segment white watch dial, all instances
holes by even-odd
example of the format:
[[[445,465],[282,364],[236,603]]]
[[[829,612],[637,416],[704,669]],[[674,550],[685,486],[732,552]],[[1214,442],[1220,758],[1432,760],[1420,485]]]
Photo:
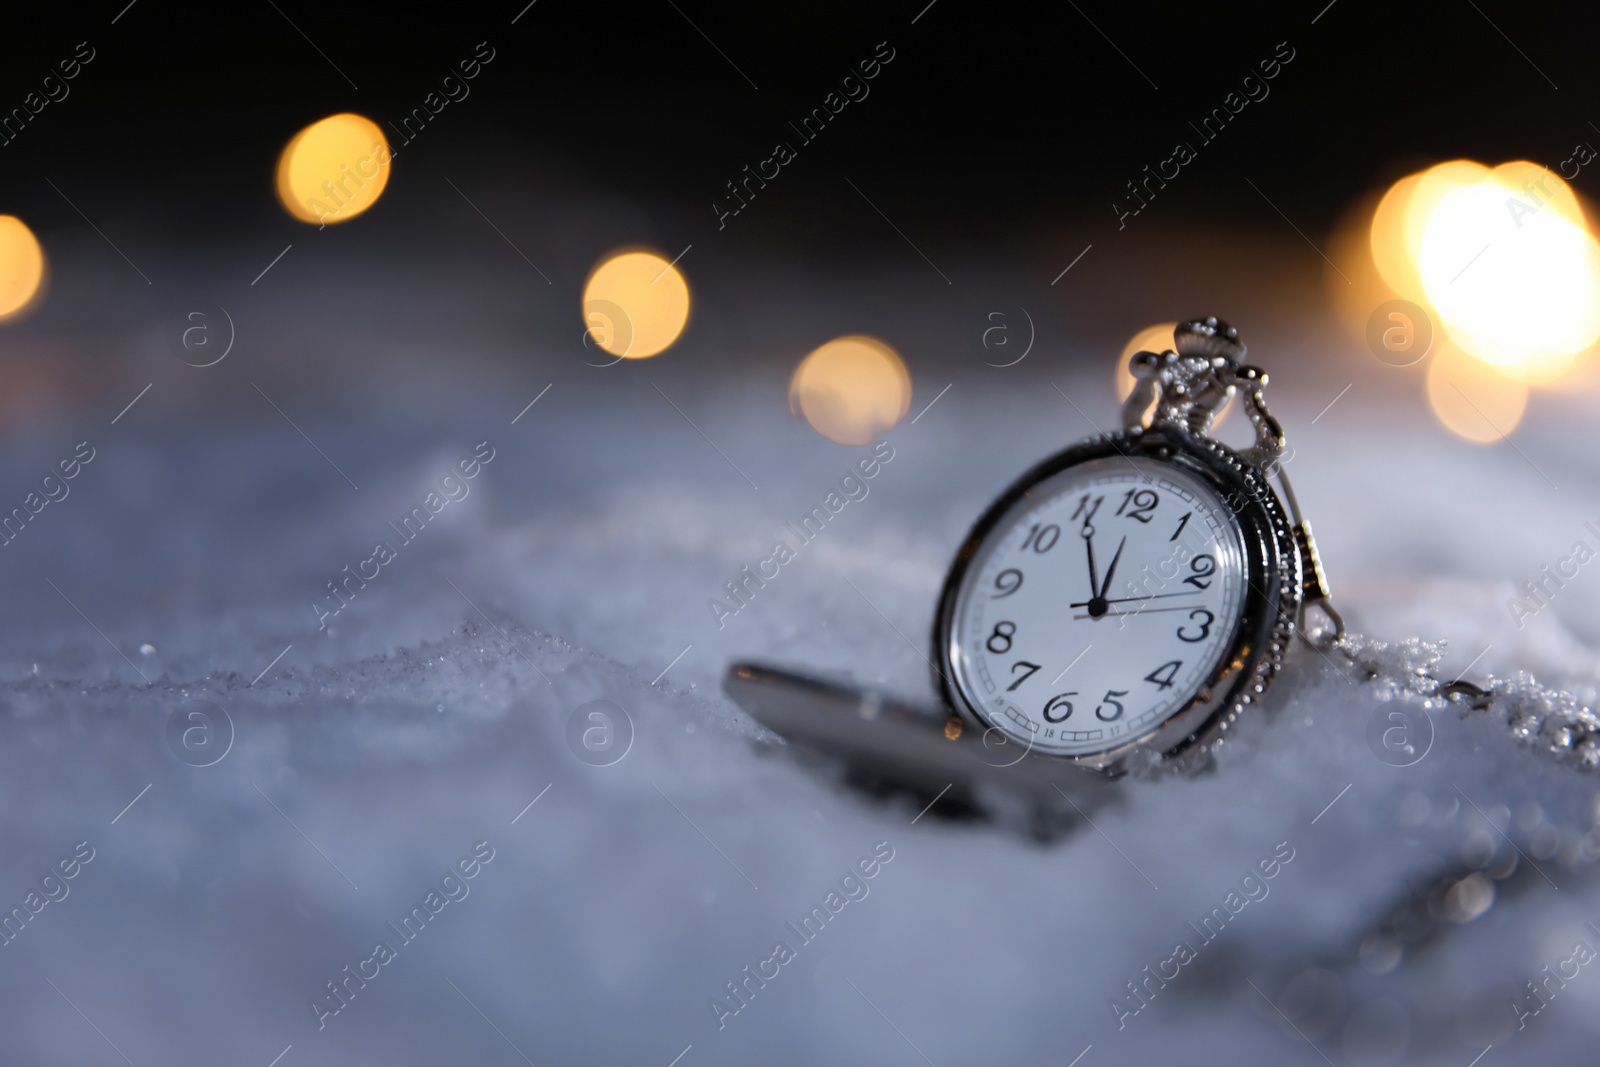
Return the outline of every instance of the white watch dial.
[[[957,687],[986,723],[1035,751],[1079,757],[1119,747],[1156,729],[1190,701],[1231,646],[1245,598],[1241,530],[1231,510],[1206,482],[1169,462],[1096,459],[1066,469],[1033,486],[987,535],[971,561],[956,595],[949,650]]]

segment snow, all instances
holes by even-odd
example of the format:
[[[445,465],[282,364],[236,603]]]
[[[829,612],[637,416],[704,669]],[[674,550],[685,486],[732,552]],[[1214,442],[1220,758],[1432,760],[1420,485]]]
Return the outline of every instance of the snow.
[[[642,365],[491,373],[478,364],[310,395],[257,378],[304,434],[242,387],[216,412],[166,402],[191,370],[163,363],[155,390],[114,426],[108,421],[149,376],[16,436],[0,463],[0,491],[19,501],[47,467],[87,438],[97,457],[0,557],[10,622],[0,633],[1,906],[14,907],[81,840],[95,855],[0,953],[4,1060],[37,1063],[187,1062],[296,1063],[784,1063],[1068,1063],[1135,1062],[1414,1063],[1522,1062],[1575,1053],[1600,1034],[1600,977],[1585,966],[1519,1031],[1512,1001],[1582,941],[1596,947],[1596,779],[1513,743],[1503,723],[1439,709],[1428,755],[1407,768],[1382,762],[1368,744],[1369,723],[1398,705],[1303,647],[1211,775],[1122,786],[1089,826],[1048,844],[994,823],[921,816],[918,797],[865,797],[790,753],[720,693],[726,664],[745,657],[832,672],[929,699],[924,646],[940,581],[966,526],[1018,471],[1115,417],[1106,355],[1061,345],[1009,370],[912,355],[917,411],[953,381],[935,407],[887,433],[896,456],[838,519],[721,629],[706,603],[867,451],[828,444],[785,413],[783,365],[685,372],[693,347]],[[1363,634],[1449,641],[1442,672],[1533,670],[1543,681],[1593,691],[1600,618],[1587,570],[1520,630],[1504,606],[1514,587],[1584,538],[1596,477],[1582,456],[1593,425],[1570,400],[1541,398],[1511,446],[1457,442],[1421,413],[1419,376],[1369,361],[1329,328],[1293,354],[1252,351],[1275,375],[1269,395],[1297,450],[1291,468],[1346,619]],[[320,632],[310,603],[483,440],[495,459]],[[321,1028],[310,1002],[354,966],[482,840],[495,858]],[[618,762],[593,767],[569,748],[569,718],[595,698],[625,709],[634,739]],[[168,745],[170,717],[222,708],[234,726],[231,749],[210,767],[183,763]],[[809,944],[788,930],[882,841],[894,856]],[[1209,944],[1191,929],[1278,848],[1294,854]],[[795,954],[723,1027],[708,1004],[781,941]],[[1182,940],[1196,953],[1137,1015],[1111,1006]],[[393,358],[409,368],[443,351],[423,336]],[[1317,412],[1350,380],[1356,387],[1313,425]]]

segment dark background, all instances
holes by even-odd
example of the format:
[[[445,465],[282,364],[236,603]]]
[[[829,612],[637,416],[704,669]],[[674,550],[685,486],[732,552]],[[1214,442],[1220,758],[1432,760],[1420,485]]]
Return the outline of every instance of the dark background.
[[[755,7],[695,0],[606,5],[539,0],[511,26],[525,0],[493,5],[420,5],[351,11],[287,0],[213,7],[139,0],[112,25],[125,0],[12,16],[0,46],[0,106],[12,107],[82,39],[98,50],[64,102],[50,105],[15,143],[0,148],[0,208],[37,221],[36,229],[78,220],[42,178],[71,176],[80,207],[134,213],[174,243],[206,247],[257,231],[297,231],[272,198],[272,167],[282,146],[301,126],[343,109],[395,123],[483,40],[497,58],[399,159],[395,181],[373,216],[418,214],[437,183],[397,177],[490,168],[544,189],[611,192],[671,221],[672,241],[715,232],[709,203],[745,163],[753,164],[857,62],[886,39],[897,53],[860,104],[852,104],[735,225],[723,255],[772,244],[827,254],[874,251],[895,237],[863,222],[848,176],[902,228],[939,250],[1022,239],[1072,219],[1089,240],[1115,223],[1109,204],[1145,163],[1154,165],[1197,120],[1284,40],[1297,57],[1164,195],[1167,219],[1275,227],[1271,212],[1239,177],[1248,176],[1304,229],[1324,227],[1358,191],[1436,157],[1529,158],[1554,166],[1590,129],[1583,103],[1594,98],[1593,15],[1565,5],[1513,5],[1496,0],[1390,5],[1361,0],[1304,3],[1003,5],[917,0],[877,6],[831,3]]]

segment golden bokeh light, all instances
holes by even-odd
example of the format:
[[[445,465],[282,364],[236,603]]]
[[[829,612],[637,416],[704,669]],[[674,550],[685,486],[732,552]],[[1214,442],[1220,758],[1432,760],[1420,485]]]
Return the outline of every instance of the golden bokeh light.
[[[910,374],[901,358],[889,345],[871,336],[851,335],[834,339],[811,352],[799,363],[790,381],[789,398],[791,414],[803,415],[816,432],[836,443],[859,446],[871,443],[904,418],[911,404],[912,386]]]
[[[1371,311],[1396,296],[1421,305],[1431,317],[1434,335],[1452,342],[1453,358],[1466,356],[1490,365],[1499,372],[1492,380],[1506,383],[1507,411],[1521,412],[1527,385],[1555,386],[1600,343],[1600,250],[1581,199],[1560,176],[1535,163],[1519,159],[1490,168],[1471,160],[1452,160],[1394,182],[1371,212],[1368,239],[1371,262],[1382,281],[1335,302],[1348,326],[1357,327],[1362,306]],[[1461,408],[1458,395],[1446,399]]]
[[[13,215],[0,215],[0,322],[22,317],[35,306],[35,298],[41,294],[45,273],[45,261],[42,247],[27,225]]]
[[[1460,437],[1478,443],[1494,443],[1510,433],[1521,420],[1529,398],[1529,387],[1522,381],[1468,355],[1449,342],[1437,342],[1427,372],[1427,392],[1430,408],[1441,424]]]
[[[1384,280],[1399,296],[1415,301],[1425,300],[1425,292],[1418,265],[1423,230],[1435,206],[1454,189],[1479,183],[1490,176],[1489,168],[1470,160],[1455,160],[1442,163],[1396,182],[1382,200],[1374,214],[1370,238],[1373,258]]]
[[[1134,335],[1124,347],[1118,359],[1115,370],[1116,378],[1116,394],[1119,402],[1125,400],[1133,390],[1135,380],[1129,369],[1129,362],[1134,355],[1142,350],[1158,353],[1174,349],[1177,322],[1169,322],[1146,327]]]
[[[281,203],[292,216],[304,222],[322,224],[345,222],[369,209],[376,202],[387,184],[391,162],[390,147],[380,128],[369,119],[354,113],[339,113],[312,124],[291,138],[279,158],[276,175],[276,190]]]
[[[1545,380],[1564,371],[1572,358],[1600,340],[1600,243],[1551,202],[1534,200],[1518,188],[1491,177],[1475,184],[1451,189],[1438,199],[1424,223],[1417,262],[1426,295],[1453,340],[1471,355],[1490,364],[1514,370],[1522,368]],[[1573,198],[1570,209],[1582,216]]]
[[[652,252],[626,252],[609,256],[591,272],[581,298],[588,340],[620,358],[643,359],[659,354],[676,341],[686,325],[690,309],[690,293],[683,274],[666,259]]]
[[[1413,195],[1421,181],[1422,174],[1413,174],[1396,181],[1383,196],[1373,211],[1368,235],[1370,256],[1382,279],[1396,294],[1409,294],[1409,298],[1414,299],[1421,295],[1421,287],[1405,242],[1407,211]]]
[[[1557,175],[1541,165],[1525,160],[1504,163],[1493,168],[1489,174],[1493,179],[1513,190],[1530,206],[1537,207],[1541,201],[1548,204],[1569,221],[1581,227],[1586,225],[1585,215],[1575,191]]]

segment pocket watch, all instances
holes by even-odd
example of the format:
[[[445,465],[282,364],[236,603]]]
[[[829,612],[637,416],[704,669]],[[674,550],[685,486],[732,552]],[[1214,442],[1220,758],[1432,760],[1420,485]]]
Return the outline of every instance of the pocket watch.
[[[865,785],[899,787],[939,797],[960,782],[961,801],[990,814],[1003,814],[1018,796],[1035,810],[1033,832],[1043,833],[1063,799],[1081,815],[1107,801],[1103,785],[1127,772],[1198,771],[1248,708],[1262,699],[1296,634],[1325,654],[1343,648],[1344,625],[1333,607],[1312,536],[1283,469],[1284,435],[1265,402],[1266,372],[1241,362],[1245,352],[1235,329],[1213,317],[1179,324],[1171,350],[1131,357],[1135,386],[1123,407],[1123,430],[1089,438],[1036,465],[1002,494],[977,521],[955,558],[936,608],[931,663],[940,705],[906,699],[855,683],[753,662],[735,662],[728,670],[724,689],[759,722],[806,748],[844,757],[854,779]],[[1213,422],[1236,397],[1255,431],[1252,446],[1236,450],[1210,436]],[[1091,774],[1060,773],[1075,764]]]
[[[1281,465],[1285,435],[1265,403],[1266,372],[1241,362],[1246,350],[1234,328],[1213,317],[1179,324],[1173,351],[1136,353],[1129,363],[1136,385],[1123,406],[1123,430],[1077,443],[1026,472],[987,509],[962,544],[943,587],[934,621],[934,680],[956,718],[949,727],[994,731],[1027,751],[1110,773],[1175,765],[1199,766],[1267,689],[1296,633],[1322,648],[1342,633],[1312,537]],[[1254,430],[1254,445],[1236,450],[1210,436],[1213,421],[1236,395]],[[1303,627],[1313,606],[1327,615],[1309,635]]]

